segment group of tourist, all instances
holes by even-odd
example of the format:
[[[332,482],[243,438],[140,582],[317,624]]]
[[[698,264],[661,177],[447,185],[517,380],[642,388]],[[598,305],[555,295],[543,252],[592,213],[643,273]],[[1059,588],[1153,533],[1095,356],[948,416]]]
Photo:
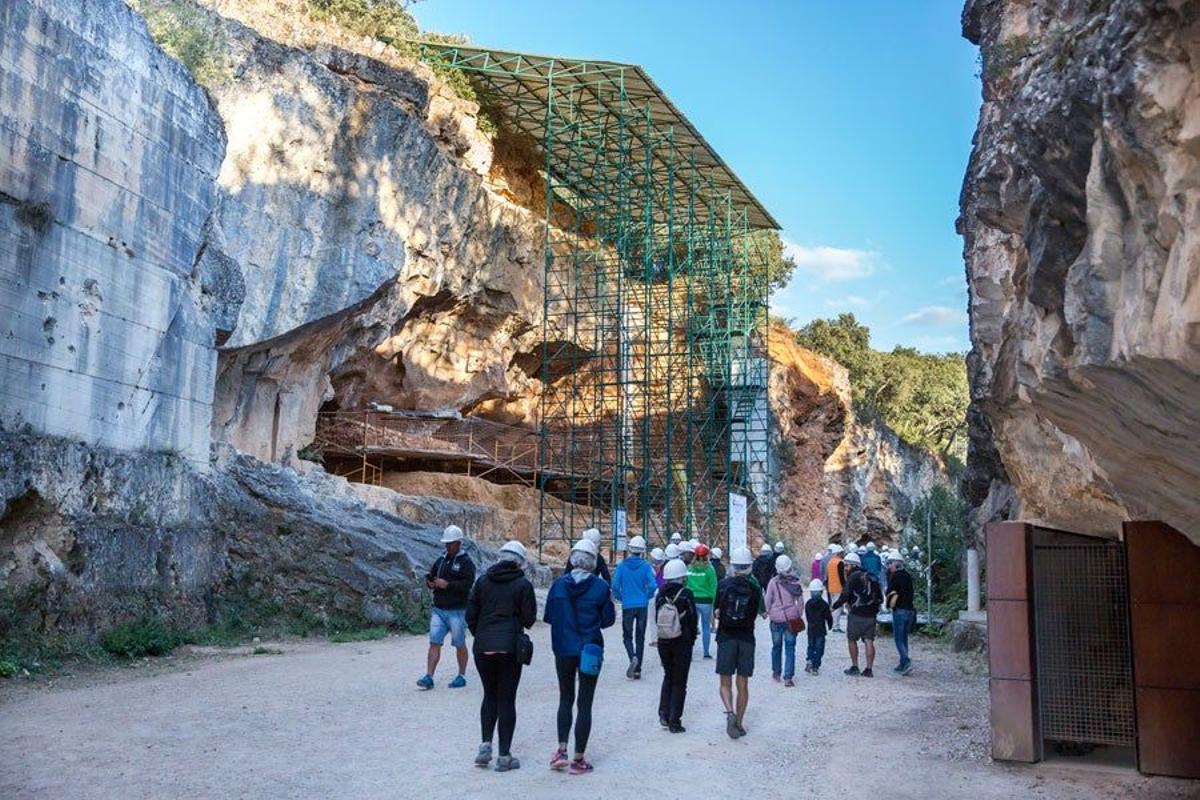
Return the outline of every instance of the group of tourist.
[[[798,636],[807,632],[806,674],[819,674],[828,631],[839,631],[844,611],[850,663],[844,674],[869,678],[874,675],[876,619],[883,605],[890,609],[901,674],[911,672],[907,638],[915,620],[912,580],[899,551],[833,544],[814,556],[811,576],[803,578],[782,542],[764,546],[756,559],[747,548],[736,548],[725,566],[721,549],[674,534],[668,546],[650,551],[641,535],[629,539],[625,556],[611,573],[600,549],[600,531],[590,528],[570,549],[564,574],[554,581],[547,595],[543,620],[549,624],[559,692],[556,747],[549,767],[578,775],[594,770],[586,755],[591,730],[593,702],[604,655],[603,631],[617,621],[614,600],[622,605],[622,639],[628,660],[626,678],[641,679],[648,627],[663,670],[658,707],[659,724],[672,733],[685,733],[682,720],[696,641],[703,659],[712,659],[712,641],[716,642],[715,668],[730,738],[746,736],[745,718],[755,659],[755,624],[760,616],[770,621],[772,679],[793,688]],[[533,662],[533,644],[527,632],[538,616],[533,587],[525,575],[526,547],[514,540],[500,547],[498,561],[477,579],[474,565],[463,549],[463,531],[451,524],[442,534],[443,552],[425,576],[433,598],[426,672],[416,683],[430,690],[447,634],[456,650],[458,672],[448,687],[466,686],[466,632],[472,632],[474,658],[484,694],[480,712],[481,742],[474,764],[506,772],[521,766],[510,750],[516,722],[516,697],[523,667]],[[859,644],[863,644],[865,663],[860,671]],[[498,728],[498,753],[492,751]]]

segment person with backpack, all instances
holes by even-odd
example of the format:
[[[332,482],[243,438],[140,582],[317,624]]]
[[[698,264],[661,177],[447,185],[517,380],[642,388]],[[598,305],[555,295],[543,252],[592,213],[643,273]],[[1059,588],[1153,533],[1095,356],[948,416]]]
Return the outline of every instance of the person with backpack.
[[[469,594],[476,577],[475,565],[463,549],[464,533],[458,525],[447,525],[440,540],[446,551],[435,560],[425,577],[425,584],[432,592],[432,605],[427,662],[427,671],[416,683],[422,689],[431,691],[434,687],[433,677],[440,660],[441,650],[447,635],[451,636],[451,644],[456,650],[458,673],[447,686],[452,689],[466,687],[465,676],[469,655],[466,645],[467,628],[465,614]]]
[[[883,600],[878,582],[867,572],[861,568],[861,561],[858,553],[851,553],[844,559],[848,570],[845,589],[832,606],[834,610],[845,604],[849,609],[846,631],[851,666],[843,672],[851,676],[873,677],[873,665],[876,653],[875,643],[876,619]],[[860,673],[858,664],[858,641],[864,642],[866,666]]]
[[[622,604],[622,622],[623,642],[629,660],[625,676],[630,679],[640,679],[644,655],[645,638],[648,615],[648,605],[657,588],[656,576],[652,567],[642,556],[646,547],[645,539],[639,535],[631,538],[627,544],[628,556],[617,567],[613,576],[612,593],[616,601]]]
[[[805,627],[804,617],[805,585],[800,577],[794,573],[792,560],[787,555],[779,555],[775,563],[776,575],[767,586],[765,599],[772,640],[771,658],[773,679],[778,683],[782,679],[785,687],[794,687],[795,655],[797,636]]]
[[[718,583],[715,571],[708,560],[709,548],[701,543],[695,549],[694,559],[688,564],[687,584],[692,593],[700,617],[701,629],[702,655],[703,659],[711,659],[710,649],[711,641],[711,626],[714,602]]]
[[[543,620],[551,626],[551,644],[554,655],[559,691],[557,722],[558,746],[550,762],[551,769],[558,771],[569,770],[572,775],[587,774],[594,768],[584,757],[591,729],[594,694],[602,664],[604,640],[601,631],[615,623],[615,611],[608,583],[595,575],[598,549],[593,540],[585,538],[575,543],[569,555],[568,571],[552,584],[547,597]],[[572,708],[576,709],[574,758],[568,758],[568,741],[572,725]]]
[[[813,579],[809,585],[810,598],[805,605],[805,612],[807,636],[806,673],[818,676],[824,653],[827,633],[833,622],[829,605],[824,598],[824,584],[818,579]]]
[[[717,656],[716,671],[720,678],[720,695],[726,711],[726,732],[733,739],[746,735],[744,720],[749,698],[748,681],[754,671],[755,643],[754,628],[757,614],[763,613],[760,590],[751,577],[753,558],[749,550],[743,547],[735,550],[731,555],[730,576],[719,584],[716,597],[717,643]],[[736,707],[734,701],[733,686],[735,675],[737,687]]]
[[[909,636],[915,624],[916,616],[914,601],[914,590],[912,578],[906,568],[904,558],[898,551],[893,550],[888,554],[889,584],[888,590],[885,596],[892,613],[894,639],[900,660],[895,671],[903,675],[911,674],[912,664],[909,655]]]
[[[524,632],[537,620],[537,606],[533,586],[523,572],[527,549],[519,541],[509,541],[500,548],[497,561],[475,583],[469,595],[465,618],[473,637],[474,660],[484,692],[480,713],[482,739],[474,764],[485,769],[492,761],[492,738],[499,724],[499,751],[494,770],[501,772],[518,769],[521,762],[510,752],[516,721],[516,697],[523,667],[532,659],[532,643]]]
[[[672,733],[685,732],[681,719],[685,702],[693,648],[698,632],[698,614],[692,593],[687,587],[688,567],[678,558],[666,563],[663,571],[664,583],[655,600],[657,645],[663,668],[663,677],[659,706],[659,722]]]

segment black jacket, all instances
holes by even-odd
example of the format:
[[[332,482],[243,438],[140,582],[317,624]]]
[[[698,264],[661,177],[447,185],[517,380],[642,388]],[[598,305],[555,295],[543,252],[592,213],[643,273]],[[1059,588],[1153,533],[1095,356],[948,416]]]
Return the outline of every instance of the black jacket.
[[[818,597],[809,599],[805,605],[806,629],[808,633],[808,639],[825,637],[828,630],[833,624],[832,616],[829,604],[822,598]]]
[[[533,626],[537,616],[537,607],[533,588],[520,566],[510,561],[500,561],[488,569],[471,590],[466,609],[466,622],[474,638],[473,649],[476,656],[489,652],[515,653],[518,633]]]
[[[674,602],[679,613],[682,632],[682,640],[687,641],[690,647],[696,640],[698,633],[698,615],[693,593],[685,586],[678,588],[668,584],[664,584],[655,597],[655,620],[657,620],[657,612],[669,599]],[[657,623],[651,620],[652,625]]]
[[[726,566],[719,560],[710,559],[710,562],[714,569],[718,582],[722,581],[726,576]]]
[[[603,554],[598,554],[596,560],[596,567],[592,573],[601,578],[611,587],[612,584],[610,572]]]
[[[433,588],[433,604],[435,608],[446,610],[462,609],[466,607],[469,594],[476,577],[476,569],[474,564],[462,549],[450,560],[444,554],[436,560],[426,575],[427,582],[440,577],[449,583],[445,589]]]
[[[906,569],[900,568],[891,573],[888,580],[888,588],[889,594],[896,592],[899,596],[894,610],[915,610],[914,603],[914,589],[911,575]]]
[[[764,591],[776,573],[775,566],[775,553],[759,555],[754,561],[751,568],[752,573],[757,580],[760,586]]]
[[[873,580],[865,570],[855,567],[849,571],[845,585],[845,589],[833,604],[832,608],[836,609],[846,604],[852,616],[876,618],[880,608],[880,598],[876,597],[868,602],[868,593],[870,589],[870,583],[874,582],[878,590],[878,583]]]

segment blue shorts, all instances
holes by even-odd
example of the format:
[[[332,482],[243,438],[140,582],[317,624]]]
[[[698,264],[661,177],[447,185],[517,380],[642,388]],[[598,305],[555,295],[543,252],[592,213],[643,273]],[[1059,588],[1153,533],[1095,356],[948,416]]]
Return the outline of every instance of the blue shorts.
[[[467,624],[465,618],[465,609],[446,610],[433,607],[430,623],[430,644],[442,645],[447,634],[451,634],[451,644],[455,647],[464,647],[466,643]]]

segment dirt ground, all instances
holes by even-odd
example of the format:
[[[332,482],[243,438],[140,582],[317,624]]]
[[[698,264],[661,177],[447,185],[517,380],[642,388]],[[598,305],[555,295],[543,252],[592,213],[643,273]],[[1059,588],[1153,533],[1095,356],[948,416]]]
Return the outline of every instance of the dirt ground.
[[[988,760],[986,669],[980,659],[952,654],[939,643],[916,639],[915,672],[905,679],[890,672],[897,659],[890,641],[881,640],[880,671],[875,679],[847,678],[844,638],[831,636],[821,676],[799,674],[792,690],[771,682],[766,624],[760,622],[757,671],[752,683],[746,738],[727,739],[711,661],[695,660],[684,722],[688,732],[675,736],[659,728],[655,714],[661,669],[652,654],[640,682],[626,680],[619,628],[607,631],[608,660],[598,688],[590,756],[597,770],[586,777],[554,773],[545,768],[554,745],[557,694],[546,625],[535,626],[536,657],[521,681],[514,752],[524,763],[518,772],[499,774],[471,766],[478,742],[479,684],[472,670],[466,690],[445,689],[452,672],[443,661],[436,691],[420,692],[413,683],[423,670],[425,639],[407,636],[366,643],[287,642],[272,645],[270,654],[194,652],[132,668],[110,669],[48,681],[6,681],[0,688],[0,798],[452,798],[519,794],[522,798],[775,797],[997,798],[1183,798],[1200,796],[1200,784],[1062,765],[1006,766]]]

